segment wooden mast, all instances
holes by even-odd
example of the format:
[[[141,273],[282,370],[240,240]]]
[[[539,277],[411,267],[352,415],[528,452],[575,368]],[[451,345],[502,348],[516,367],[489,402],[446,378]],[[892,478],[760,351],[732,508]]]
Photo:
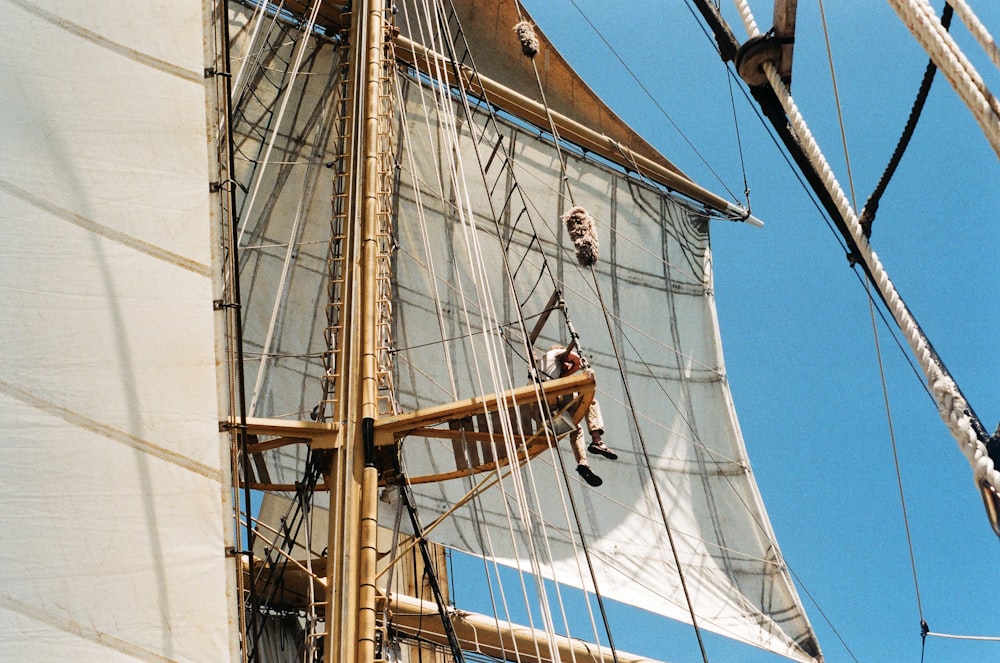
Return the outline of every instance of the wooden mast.
[[[778,73],[788,86],[791,82],[797,5],[797,0],[777,0],[774,5],[774,19],[773,26],[774,36],[780,45],[780,55],[776,62]]]
[[[360,440],[363,464],[361,472],[359,564],[357,646],[356,661],[366,663],[375,660],[375,630],[377,509],[378,471],[375,466],[374,425],[378,416],[377,351],[378,245],[380,121],[380,97],[383,75],[386,65],[387,25],[383,0],[370,0],[358,3],[364,12],[358,14],[366,32],[365,48],[364,143],[364,162],[362,214],[361,262],[362,272],[361,292],[362,334],[360,414],[362,424]]]
[[[350,147],[346,156],[349,178],[347,241],[348,256],[344,292],[347,299],[340,343],[344,343],[344,371],[339,385],[341,410],[333,415],[340,418],[342,446],[334,451],[326,482],[331,488],[328,582],[326,616],[328,625],[324,659],[327,663],[368,662],[375,660],[375,571],[377,492],[377,471],[374,464],[374,424],[378,415],[377,398],[376,324],[377,232],[379,162],[379,95],[385,60],[385,23],[384,0],[356,0],[351,19],[350,109],[352,113]]]

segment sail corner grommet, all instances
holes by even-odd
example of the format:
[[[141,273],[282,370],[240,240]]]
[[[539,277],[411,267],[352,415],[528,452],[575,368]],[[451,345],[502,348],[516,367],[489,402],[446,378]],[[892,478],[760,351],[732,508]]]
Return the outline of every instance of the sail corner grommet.
[[[767,84],[768,80],[763,68],[765,62],[778,62],[781,56],[781,42],[769,33],[750,38],[738,49],[735,59],[736,68],[741,78],[751,87],[759,87]]]

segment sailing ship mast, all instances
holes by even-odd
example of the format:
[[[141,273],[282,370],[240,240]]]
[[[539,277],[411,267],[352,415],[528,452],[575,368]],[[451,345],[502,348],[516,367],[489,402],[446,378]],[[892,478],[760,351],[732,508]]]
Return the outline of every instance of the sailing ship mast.
[[[331,453],[333,461],[323,485],[331,493],[331,513],[337,519],[330,523],[325,582],[326,606],[320,610],[328,625],[311,636],[314,643],[323,635],[329,658],[339,661],[357,655],[366,657],[378,636],[373,631],[374,606],[386,607],[382,599],[375,601],[370,562],[353,561],[375,551],[353,524],[360,519],[374,525],[368,506],[375,502],[371,484],[360,488],[377,464],[384,484],[397,474],[395,455],[401,441],[412,451],[401,463],[408,466],[407,480],[420,488],[416,497],[425,510],[427,497],[439,482],[457,486],[456,479],[496,471],[502,476],[553,445],[535,407],[555,408],[579,422],[594,391],[593,377],[582,376],[548,382],[539,402],[539,386],[499,386],[493,396],[474,389],[473,397],[421,407],[423,388],[408,387],[418,401],[397,412],[392,392],[393,372],[387,362],[395,346],[421,347],[413,340],[390,338],[391,326],[384,321],[390,308],[383,299],[388,288],[371,286],[383,280],[388,268],[400,272],[399,281],[406,287],[401,267],[388,267],[394,244],[385,224],[394,216],[422,214],[409,207],[393,209],[391,200],[406,207],[418,191],[389,195],[398,158],[390,150],[397,138],[390,135],[386,101],[394,96],[387,84],[389,68],[398,66],[389,47],[393,46],[417,73],[433,61],[443,83],[451,82],[463,96],[476,95],[513,113],[526,112],[528,119],[540,124],[543,117],[554,133],[567,134],[592,152],[623,163],[637,178],[664,186],[651,200],[657,199],[665,189],[688,195],[690,209],[712,210],[721,217],[756,222],[746,211],[700,188],[613,117],[552,52],[545,57],[559,66],[546,70],[547,84],[553,87],[545,105],[524,94],[535,85],[528,68],[505,55],[513,46],[509,36],[462,37],[476,43],[476,52],[492,44],[496,57],[485,51],[486,69],[452,53],[446,56],[414,41],[408,32],[395,37],[387,9],[376,4],[352,4],[350,12],[338,15],[326,5],[310,5],[309,19],[323,18],[342,64],[332,66],[350,81],[350,88],[338,83],[331,103],[334,150],[329,165],[333,172],[334,230],[326,260],[327,282],[321,291],[331,295],[324,337],[329,345],[323,352],[323,376],[326,392],[314,414],[325,421],[311,424],[290,421],[283,430],[280,420],[260,418],[260,412],[289,410],[269,404],[288,398],[268,382],[277,379],[280,359],[268,359],[276,350],[273,340],[288,333],[270,329],[283,317],[271,313],[266,339],[249,341],[261,350],[253,401],[256,406],[247,426],[254,435],[291,440],[312,439],[313,459],[324,463]],[[492,139],[479,163],[488,162],[513,178],[516,161],[504,133],[513,131],[488,118],[485,132],[503,129],[498,139]],[[461,31],[482,31],[490,19],[484,4],[459,5]],[[686,242],[699,243],[701,211],[690,229],[671,230],[669,217],[651,217],[656,233],[696,233],[674,250],[687,251]],[[280,464],[265,472],[259,467],[248,480],[259,489],[291,487],[291,481],[274,475]],[[451,458],[435,460],[438,453],[432,445],[425,455],[413,440],[420,437],[427,440],[450,440],[455,450]],[[243,240],[249,244],[242,271],[252,275],[264,269],[257,239]],[[516,451],[500,432],[509,413],[511,424],[525,428]],[[276,440],[258,443],[250,451],[254,457],[291,448]],[[273,234],[251,217],[242,219],[248,238]],[[258,291],[269,286],[258,276],[247,284],[248,299],[258,301]],[[261,327],[253,302],[245,309],[250,328]],[[634,201],[657,215],[666,201],[649,206],[640,200],[652,189]],[[707,287],[698,275],[688,288],[693,295]],[[458,510],[468,498],[458,495],[443,500]],[[462,358],[445,361],[445,365],[476,361],[457,346]],[[247,191],[266,190],[273,185],[247,182]],[[433,324],[407,322],[406,329],[431,329]],[[399,139],[415,140],[405,121]],[[770,560],[762,562],[768,573],[782,573]],[[430,468],[418,470],[422,455],[432,460]],[[351,595],[356,586],[370,593],[363,599]],[[517,180],[505,197],[518,196]],[[750,489],[742,502],[759,500]],[[507,5],[505,22],[513,23],[511,7]],[[398,352],[396,362],[416,360]],[[561,400],[563,393],[578,395],[568,403]],[[254,143],[240,137],[245,153]],[[759,515],[751,520],[751,530],[759,528]],[[445,154],[456,148],[432,146]],[[392,309],[412,318],[406,307]],[[621,194],[620,206],[626,204],[630,194]],[[803,649],[810,650],[809,637],[804,636]],[[254,74],[239,72],[244,82]],[[419,145],[405,149],[420,154]],[[587,127],[588,122],[601,128],[600,132]],[[547,311],[553,306],[551,299],[541,310]],[[325,591],[318,587],[314,591],[318,597]],[[579,106],[564,103],[575,98]],[[725,451],[729,458],[741,452]],[[246,196],[252,206],[254,192]],[[755,553],[768,558],[773,552]],[[773,551],[771,542],[762,545]],[[288,56],[298,62],[302,56]]]
[[[322,636],[327,660],[373,660],[382,628],[376,629],[377,616],[389,605],[376,593],[375,568],[376,483],[384,484],[400,476],[397,464],[406,466],[409,483],[422,489],[417,497],[423,509],[440,484],[449,486],[450,495],[433,503],[457,509],[485,488],[477,488],[466,497],[453,491],[459,486],[454,480],[496,471],[503,482],[510,471],[516,474],[523,463],[554,445],[550,430],[539,417],[539,410],[558,409],[579,422],[594,392],[593,377],[564,378],[547,383],[543,391],[539,385],[498,387],[492,396],[473,386],[472,393],[480,395],[425,407],[418,406],[429,386],[411,386],[409,411],[396,412],[392,366],[387,363],[400,339],[391,339],[392,328],[386,283],[394,244],[388,222],[395,216],[403,217],[404,211],[392,205],[409,205],[410,196],[418,197],[418,181],[401,193],[392,194],[398,157],[393,151],[395,138],[389,130],[393,113],[387,101],[401,94],[389,85],[396,65],[392,49],[417,72],[413,79],[419,82],[422,68],[433,69],[426,63],[435,62],[437,81],[433,86],[455,85],[459,101],[474,95],[537,124],[547,125],[554,137],[566,134],[586,149],[613,161],[625,163],[624,167],[641,181],[649,190],[635,190],[635,183],[628,183],[619,196],[619,213],[630,223],[639,220],[663,235],[664,252],[681,250],[676,260],[695,263],[694,275],[671,277],[692,282],[675,286],[666,281],[667,291],[677,288],[679,293],[692,295],[703,304],[709,278],[705,267],[698,264],[705,254],[686,257],[687,249],[704,241],[702,226],[707,212],[729,219],[756,222],[745,210],[710,193],[695,184],[633,134],[598,103],[591,103],[591,111],[565,104],[566,99],[596,99],[552,52],[551,59],[559,65],[546,72],[547,82],[556,91],[542,104],[525,96],[524,90],[533,88],[535,76],[525,77],[523,72],[532,70],[521,65],[504,68],[503,48],[510,49],[509,40],[497,40],[495,25],[475,26],[482,17],[491,18],[484,2],[463,3],[456,7],[462,17],[457,23],[460,32],[477,29],[490,38],[477,40],[477,48],[492,44],[498,55],[484,51],[482,57],[495,67],[495,78],[456,54],[454,44],[443,43],[441,50],[452,49],[447,55],[414,42],[412,34],[395,35],[389,10],[379,2],[353,3],[349,11],[338,16],[322,3],[311,4],[306,32],[320,16],[331,27],[343,21],[334,42],[343,64],[334,66],[345,82],[337,83],[333,107],[334,142],[338,145],[328,166],[333,171],[334,229],[326,262],[327,281],[321,290],[331,296],[324,335],[327,345],[323,353],[323,379],[325,394],[313,414],[325,422],[310,424],[259,418],[256,411],[247,424],[251,434],[312,441],[313,462],[331,462],[323,487],[330,491],[330,516],[325,588],[310,590],[319,596],[325,590],[325,603],[319,611],[325,615],[326,630],[308,635],[314,643]],[[692,553],[710,573],[720,575],[709,583],[721,583],[721,588],[706,591],[711,601],[719,592],[746,591],[727,588],[734,583],[733,575],[760,573],[765,583],[776,582],[776,590],[767,590],[767,605],[759,609],[768,612],[763,630],[756,619],[738,627],[760,632],[758,642],[807,661],[818,656],[818,649],[799,608],[784,569],[773,558],[777,552],[763,515],[751,515],[742,527],[747,531],[726,533],[726,528],[715,527],[716,534],[733,540],[717,543],[724,552]],[[500,125],[494,116],[479,121],[466,110],[466,122],[484,121],[487,125],[478,140],[483,141],[490,131],[500,131],[499,138],[490,138],[478,161],[489,169],[492,163],[505,178],[514,178],[516,161],[506,141],[522,141],[516,134],[504,135],[519,128]],[[732,445],[721,453],[736,465],[737,480],[724,475],[719,476],[724,493],[736,488],[738,508],[752,511],[760,498],[746,476],[738,432],[733,428],[719,438]],[[281,315],[271,314],[269,328],[261,347],[261,357],[253,400],[257,410],[274,408],[268,401],[288,398],[269,384],[273,360],[269,358],[276,350],[273,340],[284,333],[273,327]],[[754,572],[737,570],[743,562],[735,555],[734,540],[748,536]],[[260,477],[244,479],[259,488],[277,489],[291,485],[273,477],[264,479],[265,470],[259,469]],[[419,141],[405,150],[420,154],[459,152],[458,147],[445,145],[421,148]],[[742,608],[728,608],[736,611],[713,629],[733,629],[745,616]],[[284,443],[269,440],[251,448],[252,455],[282,450]],[[408,356],[395,349],[395,357],[424,364],[423,371],[440,370],[418,354]],[[264,269],[252,244],[245,272],[254,273]],[[461,359],[447,359],[445,365],[475,363],[476,357],[456,347]],[[453,451],[440,458],[434,440],[450,440]],[[515,178],[506,193],[508,203],[524,193]],[[676,191],[688,197],[689,202],[678,205],[664,196],[666,191]],[[694,426],[701,413],[681,414],[681,427]],[[414,313],[399,309],[410,319],[406,329],[421,330],[433,325],[412,322]],[[582,113],[604,128],[604,133],[589,128],[577,118]],[[716,349],[708,343],[705,363],[710,366],[719,360]],[[705,381],[721,388],[722,382],[714,369],[708,369]],[[720,574],[711,558],[718,553],[725,557],[721,564],[732,569]],[[558,169],[583,168],[582,178],[591,165],[574,160]],[[517,434],[516,448],[510,445],[508,426],[525,429]],[[258,275],[249,287],[250,297],[256,299],[261,282]],[[396,455],[404,438],[410,454],[397,460]],[[444,628],[453,649],[458,647],[454,630]],[[255,191],[247,197],[252,206],[257,187],[267,189],[258,182],[245,187]],[[723,390],[711,399],[721,401],[725,412],[728,398]],[[246,309],[248,320],[259,319],[253,303]],[[445,125],[454,121],[444,109],[438,121]],[[530,636],[549,640],[549,647],[557,647],[550,633]],[[424,453],[415,438],[424,438],[432,443]],[[446,625],[450,617],[443,605],[437,608]],[[625,261],[611,269],[635,269],[635,274],[643,274],[636,268],[626,267]],[[245,217],[241,223],[251,228],[258,221]],[[701,491],[716,492],[705,478]],[[698,318],[710,321],[714,315],[710,309]],[[400,284],[410,283],[401,276],[403,267],[396,267]],[[494,242],[502,232],[487,233],[486,237]],[[640,374],[648,370],[661,371],[674,369],[641,367]],[[679,375],[691,371],[680,367],[682,358],[677,357]],[[491,332],[485,319],[480,333]],[[508,24],[513,13],[509,6],[505,10]],[[567,404],[562,394],[576,394]],[[265,236],[265,231],[251,230],[254,236]],[[266,564],[265,575],[278,567]],[[531,334],[529,346],[534,344],[537,330]],[[506,278],[512,282],[516,279],[508,270]],[[412,340],[401,345],[422,346]],[[722,493],[711,498],[721,504]],[[652,274],[641,279],[664,279]],[[666,292],[662,286],[653,286],[656,292]],[[321,449],[328,450],[329,455],[314,453]],[[552,307],[552,298],[544,308],[546,312]],[[722,510],[726,507],[712,505],[711,510]],[[460,520],[459,531],[469,526]],[[294,259],[290,241],[288,258]],[[643,197],[658,201],[650,205]],[[699,548],[704,544],[697,540],[693,546]],[[568,86],[569,94],[558,92]],[[523,241],[513,236],[506,241]],[[453,343],[445,339],[434,344]],[[709,340],[718,333],[710,330]],[[526,205],[520,215],[529,213]],[[616,573],[635,573],[617,569]],[[406,209],[407,214],[422,214]],[[663,545],[651,542],[654,549]],[[455,194],[456,199],[469,194]],[[420,169],[411,168],[415,176]],[[681,468],[682,475],[691,472]],[[781,619],[772,625],[770,619]],[[637,360],[649,362],[641,356]]]
[[[345,233],[346,271],[342,293],[346,304],[340,307],[341,336],[335,340],[343,366],[337,366],[341,379],[337,385],[335,420],[343,424],[343,444],[334,454],[328,481],[331,488],[330,560],[328,579],[326,661],[369,661],[375,659],[375,552],[377,488],[373,425],[378,415],[376,377],[377,300],[378,222],[389,212],[378,207],[386,200],[379,187],[385,176],[380,170],[381,133],[387,129],[380,114],[386,83],[388,25],[382,1],[360,0],[351,15],[351,93],[352,106],[350,140],[351,149],[346,158],[347,229],[357,228],[358,237]]]
[[[707,230],[709,217],[753,221],[746,210],[702,190],[613,116],[552,51],[539,73],[512,54],[512,4],[471,1],[429,23],[461,38],[421,40],[417,25],[396,35],[386,3],[291,2],[259,23],[234,2],[47,8],[29,0],[12,0],[2,72],[8,121],[0,191],[8,250],[1,287],[7,309],[0,389],[8,424],[0,482],[8,499],[1,602],[3,653],[14,659],[260,660],[275,623],[283,622],[332,661],[370,661],[386,653],[384,611],[396,612],[400,633],[433,611],[444,618],[432,638],[464,647],[486,624],[431,600],[415,585],[405,599],[380,566],[403,556],[377,539],[376,519],[399,506],[378,501],[378,484],[406,476],[424,522],[408,529],[569,589],[628,601],[692,622],[676,597],[677,573],[689,571],[696,606],[711,629],[803,661],[821,656],[762,508],[732,407],[718,341]],[[621,404],[626,379],[641,393],[635,413],[620,404],[610,415],[622,455],[601,492],[573,480],[552,414],[578,422],[598,391],[593,376],[579,375],[537,385],[525,377],[535,343],[578,343],[598,371],[602,401]],[[557,220],[567,206],[569,187],[603,224],[607,260],[588,273],[575,266]],[[532,660],[579,649],[547,619],[528,633],[494,618],[496,650],[544,641]],[[668,489],[679,558],[669,559],[652,484]],[[254,491],[290,494],[287,513],[250,508]],[[468,177],[451,177],[450,154],[481,163]],[[557,519],[562,500],[578,500],[577,521]],[[461,243],[463,232],[491,247],[476,256]],[[533,329],[521,322],[526,312],[552,321]],[[329,495],[329,527],[313,529]],[[231,44],[245,67],[227,72]],[[253,390],[242,400],[244,363]],[[630,660],[609,645],[603,655]],[[485,49],[475,67],[471,45]],[[520,272],[503,262],[516,255]]]
[[[519,107],[526,111],[531,121],[537,123],[555,118],[556,128],[553,132],[564,136],[569,133],[575,141],[582,143],[595,152],[610,145],[611,149],[603,155],[610,158],[623,154],[622,150],[618,150],[614,142],[588,135],[584,125],[566,120],[560,113],[535,102],[526,101],[520,92],[515,92],[476,69],[467,68],[452,61],[440,73],[441,79],[472,94],[484,96],[493,102],[511,107]],[[406,35],[402,35],[394,41],[399,46],[397,56],[418,69],[433,60],[448,62],[449,58],[434,54],[425,46],[418,44]],[[674,176],[670,165],[663,166],[651,165],[646,160],[648,156],[625,157],[628,162],[644,175],[655,179],[662,176],[661,182],[672,189],[678,189],[690,194],[678,185],[679,180],[670,178]],[[787,36],[793,31],[794,19],[794,7],[787,3],[783,8],[782,20],[780,30]],[[783,61],[778,76],[787,76],[787,54],[782,54]],[[820,194],[830,207],[837,207],[833,196]],[[727,202],[722,208],[729,216],[739,216]],[[717,200],[701,199],[702,203],[718,208]],[[789,43],[779,45],[779,51],[790,51]],[[733,40],[730,44],[731,50],[736,51],[738,44]],[[378,430],[377,417],[372,427]],[[787,121],[782,117],[782,124],[787,127]]]

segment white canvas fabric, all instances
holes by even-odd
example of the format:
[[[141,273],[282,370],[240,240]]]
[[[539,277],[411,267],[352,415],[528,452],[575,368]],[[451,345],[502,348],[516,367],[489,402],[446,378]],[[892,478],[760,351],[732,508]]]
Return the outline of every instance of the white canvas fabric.
[[[568,176],[574,204],[581,205],[597,220],[601,260],[594,268],[625,367],[620,371],[590,271],[579,268],[560,218],[571,206],[554,149],[535,129],[510,121],[501,125],[505,145],[483,178],[478,166],[488,162],[496,133],[477,156],[470,136],[483,130],[484,114],[477,112],[473,127],[460,107],[433,99],[413,78],[402,78],[404,97],[394,127],[400,187],[392,199],[396,219],[393,292],[394,382],[404,411],[526,385],[530,368],[519,327],[518,303],[530,329],[556,286],[562,290],[585,355],[596,372],[608,443],[619,455],[618,462],[595,458],[591,464],[605,481],[597,491],[579,481],[567,442],[535,459],[515,477],[454,514],[430,534],[435,541],[524,569],[541,547],[551,550],[534,570],[568,585],[591,588],[570,539],[579,537],[563,515],[562,465],[567,467],[603,595],[681,621],[690,620],[652,483],[658,485],[701,626],[724,635],[805,662],[819,658],[815,637],[785,568],[752,476],[727,384],[715,313],[707,219],[620,170],[568,152]],[[267,197],[243,217],[242,270],[249,385],[259,384],[254,415],[306,420],[322,395],[326,283],[325,266],[329,220],[330,170],[314,166],[334,160],[328,106],[338,59],[333,44],[318,39],[309,43],[302,81],[293,90],[274,145],[282,156],[264,172],[247,165],[240,178],[249,193],[260,176]],[[412,437],[403,441],[401,461],[410,477],[439,473],[456,467],[452,442]],[[277,119],[279,103],[269,81],[261,80],[247,116],[237,127],[242,152],[259,155],[266,146],[257,129]],[[415,486],[421,520],[427,524],[458,502],[472,479]],[[301,444],[268,455],[269,478],[276,483],[294,483],[304,468]],[[274,35],[261,65],[273,72],[291,59],[293,42]],[[570,337],[559,315],[554,314],[535,346],[538,351]],[[234,58],[245,52],[251,29],[239,15],[234,26]],[[460,126],[461,142],[450,143],[447,127]],[[637,413],[632,415],[623,389],[627,379]],[[505,246],[514,284],[511,289],[502,257]],[[396,508],[387,506],[383,524],[392,527]],[[500,169],[509,153],[514,170]],[[652,480],[641,444],[649,451]]]
[[[602,595],[682,621],[690,619],[652,482],[657,483],[701,627],[800,660],[813,660],[818,651],[810,626],[783,563],[750,469],[726,380],[713,297],[707,220],[654,189],[607,167],[570,155],[567,170],[574,201],[597,219],[603,259],[594,267],[624,366],[620,371],[590,271],[579,267],[560,217],[569,203],[559,200],[560,176],[551,145],[527,132],[504,124],[505,145],[513,145],[514,172],[535,223],[548,266],[561,286],[584,353],[595,372],[606,425],[605,439],[620,457],[616,462],[596,459],[590,464],[605,482],[598,490],[576,478],[568,441],[557,445],[561,463],[550,452],[536,458],[513,479],[459,510],[429,535],[433,540],[522,569],[540,546],[552,552],[542,564],[544,575],[574,586],[592,588],[589,576],[581,573],[580,549],[568,543],[579,536],[563,516],[561,467],[567,467]],[[437,206],[423,225],[429,239],[418,237],[413,194],[404,183],[399,205],[397,386],[407,409],[449,400],[445,388],[455,379],[457,399],[524,385],[529,368],[516,331],[497,328],[497,323],[516,327],[518,300],[526,317],[540,313],[552,291],[528,225],[515,201],[501,220],[502,241],[498,241],[481,181],[468,187],[481,257],[469,258],[468,240],[454,207],[423,192],[424,210]],[[415,86],[406,104],[410,142],[423,188],[440,165],[433,162],[436,143],[443,143],[438,118],[425,124]],[[438,473],[454,466],[454,452],[449,441],[413,437],[402,443],[404,468],[410,477]],[[468,478],[414,486],[423,521],[430,522],[458,501],[473,484]],[[538,352],[568,338],[568,329],[553,315],[536,346]],[[518,267],[515,296],[503,289],[502,245],[510,242],[508,260]],[[433,287],[435,281],[441,310],[462,312],[448,318],[442,344]],[[527,508],[507,507],[519,492],[516,481],[526,485]],[[445,177],[445,201],[462,200]],[[501,185],[493,195],[496,210],[510,191]],[[626,380],[636,408],[633,418],[625,392]],[[472,149],[468,131],[463,133],[463,153]],[[536,541],[543,530],[548,539],[545,548]]]
[[[216,375],[216,313],[212,311],[215,233],[210,211],[203,5],[199,0],[168,4],[63,2],[12,2],[6,6],[0,67],[4,119],[0,126],[0,337],[0,401],[3,459],[0,463],[0,634],[0,659],[12,661],[99,660],[211,661],[238,660],[234,563],[224,554],[233,522],[228,500],[228,436],[219,435],[219,391]]]

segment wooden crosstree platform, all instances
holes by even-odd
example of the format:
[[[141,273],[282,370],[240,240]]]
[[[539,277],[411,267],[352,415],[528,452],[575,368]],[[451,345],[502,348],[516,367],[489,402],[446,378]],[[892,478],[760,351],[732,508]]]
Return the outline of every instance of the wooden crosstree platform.
[[[451,441],[454,463],[433,474],[408,477],[408,483],[415,484],[442,481],[490,471],[507,465],[510,460],[504,440],[505,411],[517,443],[517,461],[527,461],[548,449],[555,439],[573,430],[585,416],[594,397],[595,377],[591,371],[582,371],[574,375],[516,388],[497,394],[486,395],[380,418],[375,423],[375,441],[381,484],[396,478],[396,444],[408,437],[436,438]],[[316,449],[336,449],[342,444],[339,425],[334,423],[247,418],[247,432],[252,438],[247,450],[253,461],[254,476],[249,483],[251,488],[268,491],[295,491],[295,485],[271,482],[262,452],[292,444],[307,444]],[[547,425],[539,407],[539,392],[543,395],[554,423]],[[224,428],[233,428],[239,424],[236,420],[223,423]],[[318,484],[316,490],[326,490],[325,484]]]

